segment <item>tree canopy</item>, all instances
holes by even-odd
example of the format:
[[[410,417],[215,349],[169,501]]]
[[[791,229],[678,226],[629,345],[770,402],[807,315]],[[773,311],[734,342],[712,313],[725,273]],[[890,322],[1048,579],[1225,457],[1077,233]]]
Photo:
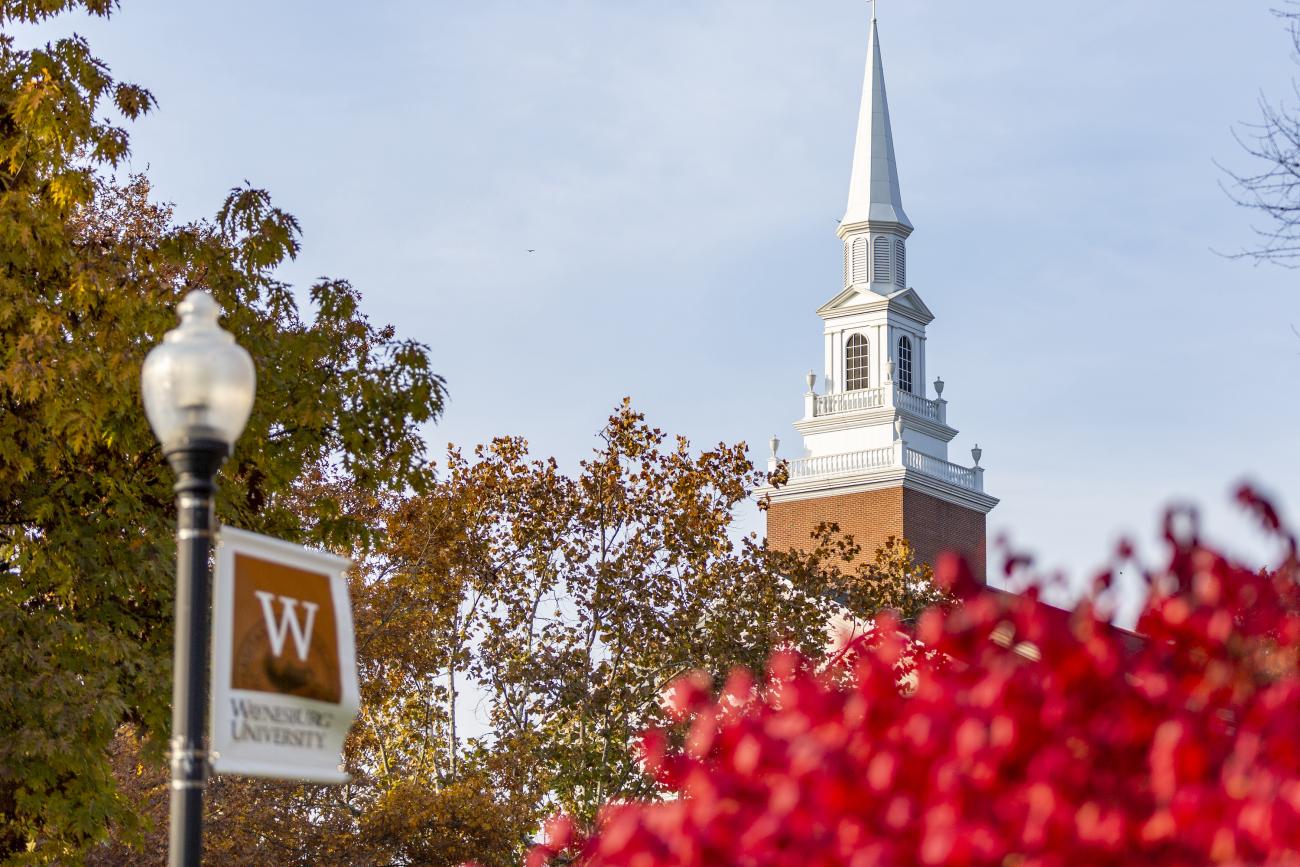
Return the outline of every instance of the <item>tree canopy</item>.
[[[247,430],[221,474],[217,513],[222,522],[322,545],[365,549],[375,529],[332,498],[301,495],[313,480],[340,475],[359,496],[424,487],[429,478],[417,427],[442,411],[443,381],[431,371],[426,348],[364,318],[358,292],[345,281],[324,279],[309,288],[309,310],[301,311],[292,288],[276,278],[276,267],[300,252],[299,224],[258,188],[235,187],[213,220],[179,224],[169,207],[150,198],[148,179],[118,172],[130,146],[126,125],[155,106],[148,89],[115,80],[84,39],[71,35],[38,47],[20,48],[9,33],[0,37],[0,851],[38,860],[70,860],[112,830],[128,838],[142,830],[138,814],[112,773],[110,744],[122,724],[134,726],[156,762],[168,727],[174,557],[171,477],[144,418],[138,384],[142,357],[175,322],[174,305],[190,287],[208,287],[226,310],[224,324],[253,356],[259,373],[258,400]],[[105,17],[117,4],[105,1],[1,0],[0,21],[33,23],[75,6]]]
[[[747,460],[744,446],[723,444],[697,451],[684,439],[667,437],[625,402],[609,418],[590,457],[569,475],[553,459],[533,457],[521,438],[499,438],[466,454],[452,447],[426,491],[412,497],[356,498],[342,484],[331,496],[383,527],[382,542],[365,558],[352,583],[364,699],[361,714],[346,750],[352,785],[328,789],[220,779],[211,790],[209,852],[224,863],[459,864],[470,857],[495,866],[518,863],[545,815],[562,808],[585,822],[605,800],[655,797],[662,791],[631,750],[643,727],[667,723],[659,698],[664,687],[683,671],[709,671],[719,685],[734,665],[759,666],[776,648],[796,648],[808,658],[820,658],[829,648],[827,624],[837,612],[870,613],[887,606],[910,615],[938,597],[926,568],[913,563],[908,545],[898,540],[865,561],[856,545],[824,526],[807,553],[781,553],[732,534],[733,510],[767,480]],[[143,811],[159,817],[164,806],[162,776],[130,776],[130,791]],[[118,773],[129,775],[139,748],[128,739],[119,744]],[[120,845],[100,852],[106,864],[128,856]]]

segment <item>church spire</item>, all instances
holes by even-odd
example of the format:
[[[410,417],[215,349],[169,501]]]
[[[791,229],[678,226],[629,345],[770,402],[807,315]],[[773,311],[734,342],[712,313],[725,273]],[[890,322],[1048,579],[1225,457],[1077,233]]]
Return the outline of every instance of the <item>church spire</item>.
[[[839,233],[841,238],[855,230],[891,229],[905,237],[913,228],[903,209],[886,94],[876,18],[873,4],[868,53],[853,161],[847,209]]]

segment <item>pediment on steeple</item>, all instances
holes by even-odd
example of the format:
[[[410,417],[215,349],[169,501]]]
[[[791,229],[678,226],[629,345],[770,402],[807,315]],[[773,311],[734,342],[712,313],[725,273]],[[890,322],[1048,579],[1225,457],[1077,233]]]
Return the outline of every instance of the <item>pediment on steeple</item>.
[[[934,315],[915,290],[910,288],[898,290],[888,295],[883,295],[864,287],[850,286],[829,301],[817,310],[818,315],[824,319],[844,314],[866,312],[883,308],[889,308],[903,312],[925,324],[934,320]]]
[[[927,324],[935,318],[933,314],[914,289],[908,288],[899,291],[891,295],[888,300],[893,304],[912,313],[919,318],[923,319]]]
[[[876,304],[885,300],[883,296],[865,289],[854,286],[849,286],[817,310],[818,315],[824,317],[828,314],[850,307],[858,307],[866,305]]]

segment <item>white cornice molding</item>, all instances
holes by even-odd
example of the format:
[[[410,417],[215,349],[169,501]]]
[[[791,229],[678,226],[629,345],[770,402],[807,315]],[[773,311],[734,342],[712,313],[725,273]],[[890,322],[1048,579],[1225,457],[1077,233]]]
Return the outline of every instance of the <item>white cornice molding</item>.
[[[888,489],[901,486],[986,515],[1001,501],[983,492],[972,491],[908,468],[889,467],[839,476],[827,476],[793,480],[780,488],[764,487],[754,492],[757,498],[769,497],[771,503],[783,503]]]
[[[905,488],[928,494],[942,500],[976,510],[983,514],[990,512],[1000,501],[996,498],[982,492],[972,491],[925,474],[908,469],[904,484]]]
[[[879,407],[841,412],[801,419],[794,422],[795,429],[805,437],[811,434],[893,424],[895,412],[901,413],[908,422],[907,428],[929,435],[946,443],[953,441],[959,430],[915,413],[903,406],[895,407]]]
[[[850,235],[884,233],[899,235],[905,239],[914,231],[913,227],[892,221],[867,220],[847,224],[841,223],[836,231],[839,238],[844,239]]]
[[[758,498],[768,497],[774,503],[789,502],[892,488],[901,486],[908,471],[902,467],[894,466],[838,476],[826,476],[794,479],[779,488],[764,485],[755,492]]]

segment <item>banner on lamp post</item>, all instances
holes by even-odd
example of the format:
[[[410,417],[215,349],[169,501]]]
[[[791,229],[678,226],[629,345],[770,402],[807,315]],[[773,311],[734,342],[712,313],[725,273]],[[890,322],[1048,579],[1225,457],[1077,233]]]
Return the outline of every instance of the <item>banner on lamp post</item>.
[[[215,772],[325,783],[347,782],[342,764],[342,746],[360,705],[354,635],[346,577],[350,560],[249,532],[223,527],[218,538],[213,596],[213,647],[211,673],[211,745]]]

